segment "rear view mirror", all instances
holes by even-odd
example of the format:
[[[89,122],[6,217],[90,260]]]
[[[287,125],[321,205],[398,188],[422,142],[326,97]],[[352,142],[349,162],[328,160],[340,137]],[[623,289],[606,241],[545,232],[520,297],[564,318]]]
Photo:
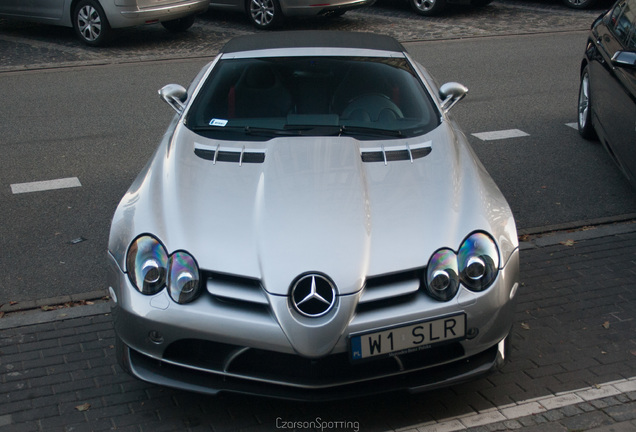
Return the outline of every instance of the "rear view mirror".
[[[612,58],[612,62],[614,65],[619,67],[623,66],[634,67],[636,66],[636,52],[628,51],[617,51]]]
[[[444,84],[440,87],[439,94],[442,104],[441,106],[445,114],[458,102],[465,97],[469,90],[463,85],[459,83],[455,82],[449,82]]]
[[[159,94],[161,98],[171,106],[177,113],[181,114],[185,108],[185,103],[187,99],[188,95],[186,89],[180,85],[176,84],[168,84],[159,90]]]

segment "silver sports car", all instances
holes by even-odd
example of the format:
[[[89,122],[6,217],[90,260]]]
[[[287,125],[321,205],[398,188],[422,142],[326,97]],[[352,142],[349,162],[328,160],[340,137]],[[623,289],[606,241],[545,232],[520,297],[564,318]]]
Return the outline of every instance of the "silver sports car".
[[[159,93],[177,112],[153,157],[132,185],[115,211],[110,236],[108,260],[119,364],[135,377],[157,384],[211,394],[228,391],[297,399],[328,399],[400,389],[419,391],[452,384],[483,374],[502,364],[507,354],[519,280],[519,251],[515,223],[509,206],[447,111],[468,92],[460,83],[447,83],[438,88],[427,72],[392,38],[372,34],[303,31],[255,35],[233,39],[198,75],[187,89],[171,83]]]

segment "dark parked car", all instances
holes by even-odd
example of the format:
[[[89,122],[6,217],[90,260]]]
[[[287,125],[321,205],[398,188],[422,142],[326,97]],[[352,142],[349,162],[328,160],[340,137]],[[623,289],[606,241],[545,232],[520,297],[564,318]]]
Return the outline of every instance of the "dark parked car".
[[[590,140],[598,138],[635,188],[636,186],[636,0],[619,0],[612,9],[595,20],[590,31],[584,57],[581,66],[578,111],[578,128],[581,135]]]

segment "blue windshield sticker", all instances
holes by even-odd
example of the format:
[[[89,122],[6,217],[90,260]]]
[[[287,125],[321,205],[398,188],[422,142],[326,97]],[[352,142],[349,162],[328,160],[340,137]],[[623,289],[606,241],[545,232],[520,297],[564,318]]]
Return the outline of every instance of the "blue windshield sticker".
[[[221,119],[212,118],[214,119],[210,120],[209,125],[212,126],[225,127],[229,120]]]

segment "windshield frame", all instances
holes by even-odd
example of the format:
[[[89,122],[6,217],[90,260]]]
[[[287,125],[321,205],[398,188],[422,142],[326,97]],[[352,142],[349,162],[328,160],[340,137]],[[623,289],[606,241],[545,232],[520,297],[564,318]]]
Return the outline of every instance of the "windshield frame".
[[[352,136],[361,140],[397,139],[424,135],[440,125],[442,118],[437,101],[431,93],[431,88],[424,83],[418,69],[404,53],[384,52],[369,50],[348,50],[345,56],[341,50],[325,49],[300,50],[289,56],[291,50],[272,49],[259,52],[257,57],[253,52],[222,54],[200,84],[184,116],[184,123],[189,130],[208,138],[233,141],[263,141],[279,136]],[[252,97],[253,105],[272,99],[280,99],[282,108],[277,112],[268,110],[271,116],[251,117],[252,113],[230,113],[218,108],[229,104],[231,92],[246,81],[247,69],[257,65],[269,65],[282,77],[270,78],[277,81],[261,98]],[[362,112],[372,105],[377,107],[373,119],[365,117],[354,118],[355,107],[342,111],[344,102],[336,109],[335,104],[338,97],[352,105],[352,100],[346,99],[347,91],[364,81],[356,73],[366,73],[377,80],[372,84],[383,91],[363,93],[377,93],[375,99],[359,102]],[[319,99],[325,106],[299,109],[301,99],[314,103]],[[288,94],[295,105],[286,112]],[[251,133],[255,131],[279,130],[280,133]],[[401,97],[405,112],[395,104]],[[225,115],[217,115],[215,109]],[[259,77],[267,74],[254,73]],[[380,121],[381,114],[387,118]],[[324,55],[315,55],[318,50]],[[354,54],[365,54],[361,58]],[[226,87],[228,95],[224,95]]]

